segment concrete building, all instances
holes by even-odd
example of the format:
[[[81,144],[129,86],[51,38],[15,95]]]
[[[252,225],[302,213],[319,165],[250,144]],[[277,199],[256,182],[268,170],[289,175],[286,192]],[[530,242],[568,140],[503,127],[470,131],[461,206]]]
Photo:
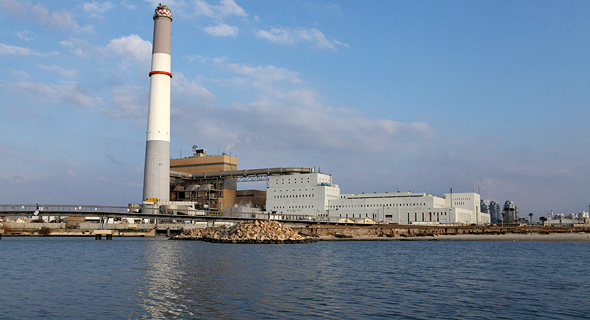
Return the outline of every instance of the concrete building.
[[[490,223],[490,215],[480,211],[480,195],[475,193],[450,193],[441,198],[430,194],[402,192],[388,193],[353,194],[340,194],[339,185],[333,184],[331,175],[320,173],[277,176],[270,177],[267,192],[267,211],[284,216],[290,219],[312,219],[328,221],[354,222],[367,219],[378,222],[402,224],[476,224],[481,225]]]
[[[587,212],[583,212],[578,214],[554,214],[552,213],[548,214],[547,219],[543,221],[544,226],[567,227],[586,227],[590,226],[590,214]]]
[[[332,185],[332,176],[320,173],[274,176],[269,177],[266,206],[267,211],[292,216],[306,216],[319,217],[326,216],[329,210],[330,200],[340,199],[340,190],[338,185]]]

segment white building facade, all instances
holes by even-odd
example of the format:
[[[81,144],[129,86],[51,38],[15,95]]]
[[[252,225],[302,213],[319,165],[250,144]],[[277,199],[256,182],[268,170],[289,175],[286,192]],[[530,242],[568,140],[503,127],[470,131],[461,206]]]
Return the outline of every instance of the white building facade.
[[[326,174],[318,173],[275,176],[269,177],[269,184],[267,190],[267,210],[290,219],[302,218],[336,222],[341,221],[351,222],[362,221],[372,221],[380,223],[409,224],[471,224],[484,225],[490,223],[490,215],[480,211],[480,195],[475,193],[450,193],[441,198],[430,194],[402,192],[361,194],[340,194],[339,186],[332,183],[332,177]]]

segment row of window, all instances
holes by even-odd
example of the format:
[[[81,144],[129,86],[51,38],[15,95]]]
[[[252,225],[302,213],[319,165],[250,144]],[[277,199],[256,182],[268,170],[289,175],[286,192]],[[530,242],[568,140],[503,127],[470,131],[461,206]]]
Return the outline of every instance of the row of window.
[[[367,218],[372,217],[374,219],[376,218],[376,214],[364,214],[366,219]],[[357,218],[354,213],[353,215],[352,213],[352,217],[350,218]],[[358,214],[358,218],[362,218],[362,214]],[[347,218],[349,218],[349,215],[347,214],[344,216]],[[340,216],[341,218],[343,217],[341,216]]]
[[[427,204],[423,203],[416,203],[408,204],[403,203],[399,204],[375,204],[355,205],[331,205],[330,207],[331,209],[338,208],[367,208],[386,207],[395,207],[399,206],[403,207],[412,206],[424,206]]]
[[[439,217],[441,216],[445,216],[447,215],[446,212],[428,212],[428,216],[426,216],[425,218],[425,214],[423,211],[421,214],[421,220],[423,222],[428,221],[430,222],[435,221],[439,222]],[[408,222],[411,221],[417,221],[415,222],[421,221],[419,220],[418,219],[418,213],[414,213],[414,220],[410,220],[410,213],[408,213],[407,216]],[[436,215],[436,220],[433,220],[434,215]],[[428,219],[429,220],[424,219],[427,217]]]
[[[276,206],[278,207],[274,207],[270,210],[283,209],[302,209],[313,208],[313,206]]]
[[[282,191],[289,192],[291,191],[296,192],[296,190],[294,189],[290,190],[288,189],[282,190],[284,189],[279,189],[278,192],[284,192]],[[311,191],[315,191],[316,190],[312,188]],[[302,190],[303,189],[299,189],[300,193]],[[305,191],[308,191],[308,189],[305,189]]]
[[[276,195],[272,197],[274,198],[312,198],[316,196],[313,194],[303,194],[301,195]]]
[[[407,221],[409,222],[413,221],[418,222],[420,221],[425,222],[433,222],[435,221],[440,222],[440,217],[446,217],[448,213],[444,212],[428,212],[428,214],[423,212],[421,213],[407,213]],[[370,214],[364,213],[365,217],[372,217],[373,219],[377,218],[377,214]],[[385,219],[393,219],[393,215],[385,215]],[[344,215],[340,215],[340,217],[344,217],[349,218],[349,213]],[[359,213],[357,218],[362,218],[363,213]],[[351,214],[352,218],[356,218],[356,214]],[[411,220],[412,216],[415,219]]]

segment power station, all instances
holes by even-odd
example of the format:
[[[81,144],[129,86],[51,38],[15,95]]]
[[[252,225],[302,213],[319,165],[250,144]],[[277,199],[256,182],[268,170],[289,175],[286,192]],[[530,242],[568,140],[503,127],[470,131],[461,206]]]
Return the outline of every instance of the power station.
[[[221,216],[233,215],[236,207],[238,214],[247,212],[239,206],[244,200],[255,206],[247,213],[252,217],[259,214],[278,219],[357,223],[435,224],[444,223],[477,224],[489,224],[489,214],[480,212],[480,194],[472,193],[449,194],[442,198],[423,193],[387,193],[366,195],[362,194],[341,195],[338,185],[332,184],[332,177],[308,168],[271,168],[247,170],[237,170],[237,158],[226,155],[208,156],[205,150],[193,146],[193,156],[181,159],[170,159],[170,88],[172,75],[171,70],[171,12],[166,5],[159,5],[155,8],[152,60],[150,75],[150,84],[142,208],[144,212],[158,213],[182,213]],[[252,181],[251,179],[268,180],[267,191],[238,193],[237,186],[238,181]],[[262,198],[267,201],[262,206]]]

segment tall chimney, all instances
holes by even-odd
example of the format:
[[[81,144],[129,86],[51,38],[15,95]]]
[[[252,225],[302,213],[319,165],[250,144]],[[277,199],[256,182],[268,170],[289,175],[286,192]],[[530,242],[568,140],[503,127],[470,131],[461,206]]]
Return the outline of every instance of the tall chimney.
[[[152,60],[150,76],[150,88],[148,110],[148,117],[144,177],[143,200],[155,198],[161,201],[169,201],[170,175],[170,85],[172,76],[171,71],[171,12],[166,5],[159,4],[153,17],[154,26]]]

